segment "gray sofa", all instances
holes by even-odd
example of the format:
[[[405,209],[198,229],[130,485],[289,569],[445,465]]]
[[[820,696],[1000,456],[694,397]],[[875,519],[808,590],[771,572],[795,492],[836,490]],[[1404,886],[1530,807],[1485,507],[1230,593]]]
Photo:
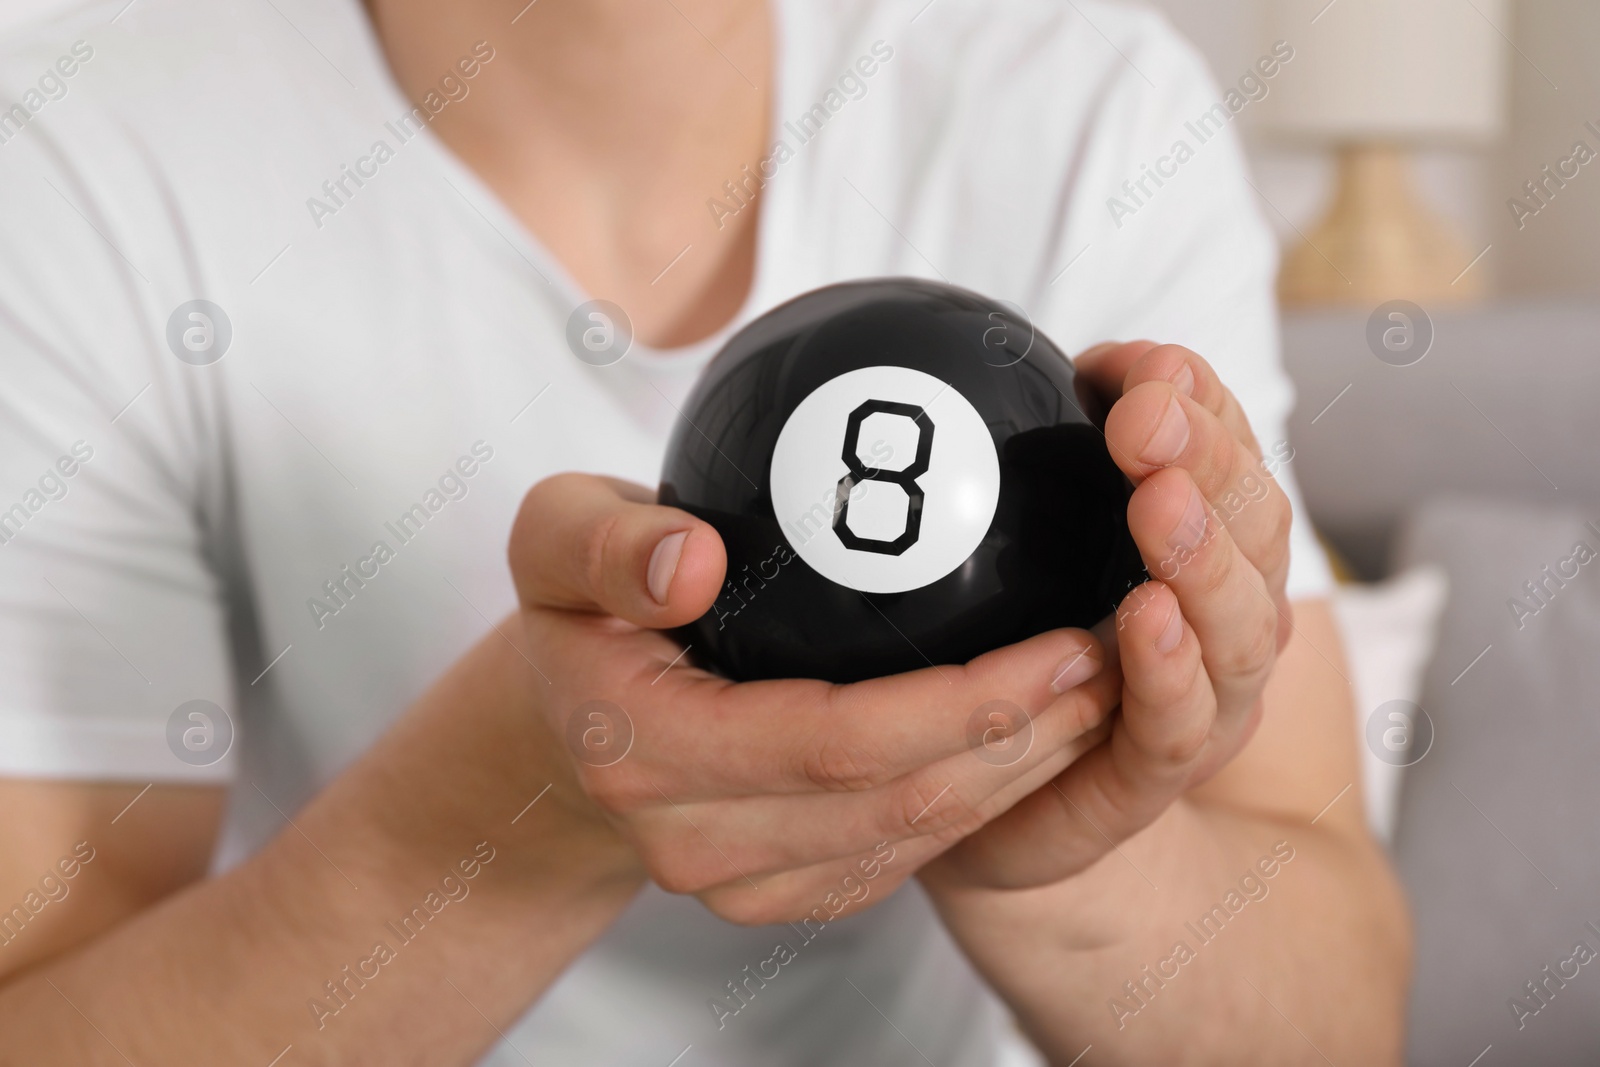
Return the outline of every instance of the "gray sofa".
[[[1434,746],[1406,775],[1393,854],[1411,897],[1418,943],[1407,1061],[1417,1066],[1600,1064],[1600,461],[1600,308],[1552,303],[1433,310],[1433,348],[1414,366],[1385,364],[1368,346],[1366,311],[1293,315],[1285,323],[1285,358],[1301,394],[1290,434],[1309,513],[1331,543],[1367,578],[1423,561],[1441,564],[1452,587],[1420,702],[1434,723]]]
[[[1430,353],[1411,367],[1390,366],[1376,358],[1366,342],[1366,310],[1289,315],[1284,322],[1285,360],[1300,392],[1291,428],[1296,468],[1317,526],[1365,576],[1381,573],[1403,518],[1419,499],[1453,491],[1550,506],[1600,504],[1600,308],[1580,304],[1518,303],[1431,312],[1436,334]],[[1322,409],[1348,385],[1351,389],[1330,408]]]

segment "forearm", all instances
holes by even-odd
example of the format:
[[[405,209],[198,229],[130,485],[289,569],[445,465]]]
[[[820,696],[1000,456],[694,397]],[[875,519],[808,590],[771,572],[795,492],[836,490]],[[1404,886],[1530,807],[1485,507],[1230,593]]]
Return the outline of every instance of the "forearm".
[[[1003,893],[981,890],[935,890],[934,897],[953,933],[1053,1063],[1068,1064],[1092,1042],[1097,1063],[1218,1063],[1397,1062],[1409,964],[1406,907],[1386,863],[1366,838],[1323,826],[1237,814],[1227,809],[1182,803],[1078,877],[1040,889]]]
[[[0,992],[1,1063],[272,1062],[292,1044],[292,1063],[467,1064],[483,1051],[614,918],[640,884],[627,848],[568,801],[577,795],[510,673],[528,668],[493,634],[450,672],[389,735],[301,812],[265,850],[228,874],[192,886],[74,951],[11,976]],[[548,784],[540,802],[521,811]]]

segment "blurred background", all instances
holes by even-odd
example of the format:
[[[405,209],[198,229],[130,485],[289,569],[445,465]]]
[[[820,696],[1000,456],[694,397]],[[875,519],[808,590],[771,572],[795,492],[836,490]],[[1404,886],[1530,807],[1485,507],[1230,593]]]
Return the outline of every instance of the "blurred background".
[[[1392,29],[1369,36],[1367,54],[1346,55],[1352,96],[1361,92],[1361,63],[1371,63],[1373,80],[1403,78],[1407,70],[1381,69],[1375,57],[1424,55],[1441,41],[1416,25],[1395,25],[1395,12],[1432,10],[1444,32],[1459,38],[1459,23],[1476,23],[1495,39],[1498,69],[1480,68],[1479,77],[1503,87],[1503,118],[1495,135],[1478,140],[1419,139],[1414,168],[1418,194],[1459,229],[1474,254],[1492,242],[1495,250],[1478,264],[1493,295],[1600,295],[1600,181],[1573,183],[1563,191],[1559,223],[1531,219],[1520,233],[1505,203],[1544,167],[1566,155],[1588,121],[1600,122],[1600,68],[1593,55],[1600,38],[1600,4],[1585,0],[1401,0],[1376,5],[1355,0],[1187,0],[1156,0],[1155,5],[1204,53],[1220,83],[1232,81],[1277,39],[1290,39],[1302,59],[1316,52],[1325,38],[1337,37],[1344,23],[1368,20],[1375,5]],[[1288,223],[1308,231],[1325,209],[1336,179],[1332,146],[1294,142],[1273,128],[1281,116],[1249,108],[1240,117],[1260,189],[1287,218],[1267,213],[1286,241],[1296,236]],[[1600,150],[1596,137],[1589,133],[1590,146]]]

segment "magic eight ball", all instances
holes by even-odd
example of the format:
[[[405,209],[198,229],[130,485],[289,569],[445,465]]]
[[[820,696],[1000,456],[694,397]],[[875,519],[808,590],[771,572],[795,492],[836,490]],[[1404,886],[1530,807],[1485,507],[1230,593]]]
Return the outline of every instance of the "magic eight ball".
[[[845,682],[965,660],[1053,628],[1092,626],[1146,575],[1125,520],[1131,485],[1110,459],[1092,394],[1078,387],[1071,362],[1017,310],[956,287],[913,279],[882,279],[839,284],[808,293],[761,316],[728,340],[695,387],[669,440],[659,497],[716,527],[728,551],[727,581],[711,610],[677,634],[698,661],[735,680],[799,676]]]

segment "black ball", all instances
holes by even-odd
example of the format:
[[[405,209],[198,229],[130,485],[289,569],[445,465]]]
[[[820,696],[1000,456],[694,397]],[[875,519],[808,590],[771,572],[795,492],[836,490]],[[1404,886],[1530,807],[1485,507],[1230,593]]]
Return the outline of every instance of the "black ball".
[[[808,293],[763,315],[730,339],[694,388],[670,437],[659,498],[715,526],[729,555],[726,584],[711,610],[678,633],[699,662],[735,680],[799,676],[844,682],[965,660],[1050,629],[1089,626],[1109,615],[1126,592],[1147,577],[1125,521],[1131,485],[1109,457],[1094,396],[1077,386],[1072,363],[1017,310],[953,286],[912,279],[880,279],[835,285]]]

